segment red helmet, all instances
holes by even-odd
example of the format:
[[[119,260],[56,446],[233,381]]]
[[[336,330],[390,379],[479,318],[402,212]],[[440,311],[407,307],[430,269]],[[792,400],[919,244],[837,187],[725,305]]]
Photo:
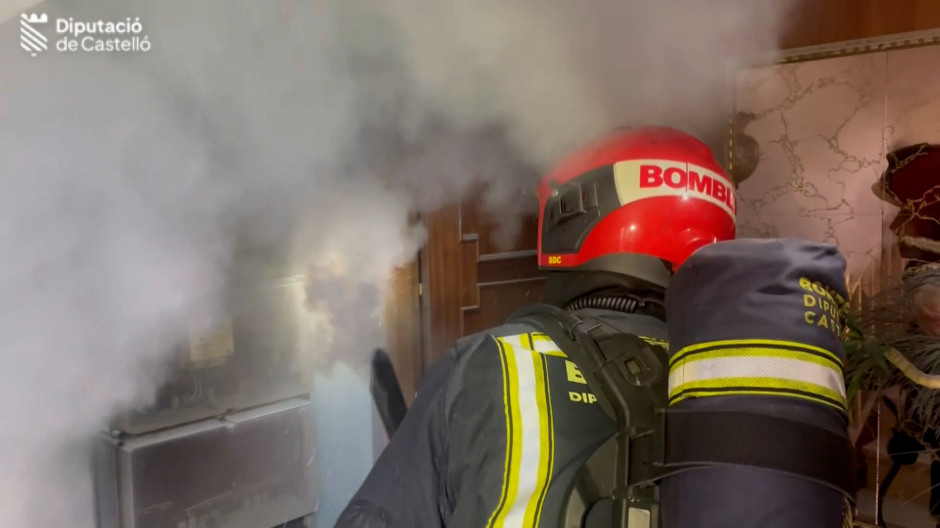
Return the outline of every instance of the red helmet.
[[[736,205],[732,181],[718,164],[708,146],[691,135],[667,127],[645,127],[621,130],[573,154],[545,176],[537,187],[540,205],[538,255],[540,270],[600,270],[629,275],[665,287],[672,272],[700,246],[734,238]]]

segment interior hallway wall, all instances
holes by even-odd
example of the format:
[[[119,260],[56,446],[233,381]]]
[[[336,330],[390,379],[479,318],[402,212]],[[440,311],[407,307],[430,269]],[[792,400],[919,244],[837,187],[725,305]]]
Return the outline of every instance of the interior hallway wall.
[[[872,190],[887,164],[885,153],[914,143],[940,143],[940,45],[751,69],[740,73],[736,80],[736,111],[753,113],[753,119],[744,130],[759,143],[761,155],[755,172],[738,187],[738,220],[740,236],[774,237],[795,236],[836,244],[847,257],[850,282],[858,281],[866,295],[897,279],[902,269],[894,235],[888,228],[898,209],[879,200]],[[928,464],[906,467],[891,487],[885,501],[885,518],[907,528],[933,528],[937,524],[928,517],[925,491],[930,485]],[[862,514],[873,512],[874,494],[871,489],[860,492],[859,507]],[[886,438],[881,440],[880,476],[885,474],[889,466],[885,448]],[[874,464],[876,448],[874,443],[863,448]],[[873,484],[874,471],[868,476]]]
[[[940,95],[935,88],[940,75],[940,45],[757,68],[740,72],[736,80],[736,112],[753,113],[753,121],[747,125],[744,132],[757,140],[761,154],[756,171],[738,187],[738,220],[740,236],[796,236],[837,244],[847,257],[849,276],[870,293],[880,288],[882,277],[894,277],[900,270],[893,234],[886,229],[897,210],[878,199],[872,190],[886,166],[885,154],[897,148],[920,142],[940,142]]]

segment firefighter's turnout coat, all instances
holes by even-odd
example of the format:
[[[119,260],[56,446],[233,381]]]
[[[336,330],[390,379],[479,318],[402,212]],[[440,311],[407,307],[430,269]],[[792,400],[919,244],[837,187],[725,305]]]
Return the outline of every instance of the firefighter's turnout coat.
[[[615,424],[598,405],[578,369],[548,337],[527,326],[510,324],[461,339],[428,373],[407,416],[336,526],[345,528],[524,527],[558,528],[565,525],[562,517],[578,475],[588,458],[615,433]],[[665,323],[652,317],[601,310],[587,310],[621,331],[635,334],[657,344],[666,338]]]
[[[580,370],[552,340],[526,324],[512,323],[461,339],[428,373],[405,419],[337,523],[338,528],[539,527],[581,527],[581,519],[570,519],[572,491],[584,484],[582,471],[587,461],[615,435],[616,426],[589,389]],[[669,329],[682,346],[671,348],[670,396],[675,407],[725,409],[764,413],[807,423],[843,435],[845,428],[845,405],[837,334],[819,321],[836,316],[831,284],[844,272],[845,262],[834,249],[793,240],[773,244],[731,245],[705,257],[680,283],[681,299],[672,294],[668,314],[689,329]],[[837,528],[841,526],[843,494],[827,484],[763,468],[718,465],[685,471],[662,481],[663,528]],[[650,316],[595,309],[581,311],[617,331],[635,335],[652,344],[664,345],[668,336],[665,322]],[[758,335],[735,323],[760,324]],[[736,371],[732,356],[741,358],[742,371]],[[695,304],[685,311],[675,306],[683,301]],[[823,331],[834,338],[813,341]],[[797,323],[803,326],[790,333],[784,329]],[[754,311],[764,314],[755,318],[747,314]],[[735,275],[755,280],[732,280]]]

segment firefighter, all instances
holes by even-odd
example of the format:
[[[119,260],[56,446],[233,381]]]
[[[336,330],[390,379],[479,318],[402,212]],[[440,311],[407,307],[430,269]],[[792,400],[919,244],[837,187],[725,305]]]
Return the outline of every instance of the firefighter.
[[[623,129],[572,154],[544,177],[538,188],[540,207],[538,251],[539,268],[549,271],[540,311],[521,311],[502,326],[460,339],[426,375],[412,407],[365,481],[339,518],[337,528],[531,527],[598,528],[656,528],[660,523],[656,504],[624,510],[612,497],[623,497],[617,479],[643,472],[625,470],[618,431],[652,423],[653,408],[667,406],[667,365],[666,290],[676,271],[699,248],[720,246],[735,237],[735,204],[733,185],[704,143],[678,130],[662,127]],[[663,528],[780,527],[835,528],[841,524],[792,524],[782,505],[809,508],[796,519],[812,516],[818,502],[842,501],[840,493],[812,500],[824,485],[783,487],[764,479],[762,508],[732,500],[742,485],[741,474],[755,479],[788,467],[736,474],[735,487],[723,489],[714,471],[700,466],[725,463],[719,450],[713,459],[676,461],[675,475],[645,473],[646,489],[663,481],[662,512],[673,510],[690,500],[686,514],[663,513]],[[591,361],[601,356],[623,358],[623,349],[635,349],[642,368],[622,369],[643,405],[624,413]],[[717,312],[735,296],[726,290],[709,289],[694,309]],[[689,322],[689,331],[676,334],[686,349],[714,336]],[[823,261],[786,244],[776,247],[779,254],[751,263],[761,267],[790,251],[811,265]],[[567,314],[581,325],[576,333],[563,322],[564,332],[534,315],[543,312],[568,322]],[[673,431],[698,431],[700,423],[678,421]],[[692,270],[681,295],[691,296],[696,272]],[[725,511],[708,510],[711,504],[693,499],[699,492]],[[767,460],[733,460],[729,463],[764,464]],[[727,255],[719,250],[715,259],[727,266]],[[781,288],[761,283],[758,288],[774,292]],[[673,310],[678,318],[695,319],[681,310]],[[725,398],[702,398],[713,406]],[[753,410],[754,401],[745,399],[744,408]],[[658,490],[643,496],[659,498]],[[622,424],[627,415],[636,423]]]
[[[460,339],[426,375],[412,407],[359,490],[340,517],[336,527],[385,527],[406,528],[510,526],[563,527],[572,489],[587,459],[615,433],[615,423],[604,413],[576,367],[550,339],[528,327],[513,323]],[[666,339],[663,295],[673,270],[699,246],[734,237],[734,200],[730,182],[704,143],[675,129],[654,127],[621,130],[569,156],[540,182],[539,266],[549,272],[543,302],[561,308],[596,313],[606,325],[660,343]]]

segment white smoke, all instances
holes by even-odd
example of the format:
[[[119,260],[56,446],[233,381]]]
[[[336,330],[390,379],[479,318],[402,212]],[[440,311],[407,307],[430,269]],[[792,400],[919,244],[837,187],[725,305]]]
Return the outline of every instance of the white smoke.
[[[422,230],[408,225],[410,211],[426,212],[482,189],[491,210],[501,210],[510,236],[518,214],[529,211],[533,176],[574,146],[618,126],[657,123],[676,125],[710,138],[725,131],[727,75],[752,51],[772,50],[790,4],[781,0],[469,0],[173,1],[44,2],[32,10],[78,20],[141,18],[152,51],[117,55],[50,51],[34,59],[17,49],[17,20],[3,24],[0,154],[4,182],[0,194],[0,384],[0,527],[93,525],[86,459],[75,448],[102,428],[117,409],[149,401],[161,379],[161,363],[182,334],[180,322],[192,310],[219,299],[246,246],[264,255],[250,264],[284,273],[301,272],[324,252],[341,253],[360,283],[378,283],[396,266],[412,258],[423,240]]]
[[[727,133],[729,75],[742,66],[751,55],[774,50],[795,2],[762,0],[607,0],[582,3],[559,0],[533,0],[456,2],[349,0],[342,9],[355,12],[353,38],[361,49],[369,49],[374,57],[383,57],[412,81],[412,91],[425,113],[433,105],[464,130],[500,124],[527,159],[541,164],[553,161],[567,150],[615,127],[626,125],[667,124],[706,136],[718,129]]]

